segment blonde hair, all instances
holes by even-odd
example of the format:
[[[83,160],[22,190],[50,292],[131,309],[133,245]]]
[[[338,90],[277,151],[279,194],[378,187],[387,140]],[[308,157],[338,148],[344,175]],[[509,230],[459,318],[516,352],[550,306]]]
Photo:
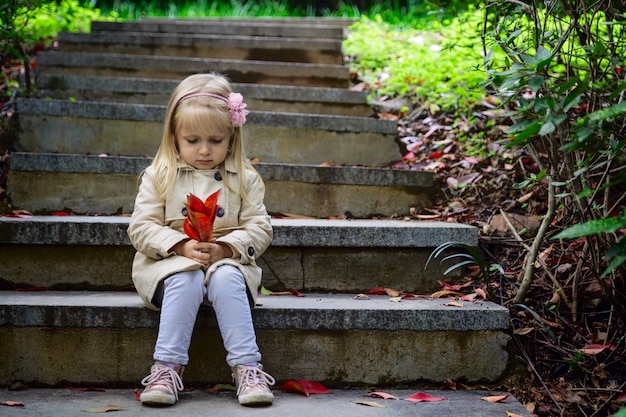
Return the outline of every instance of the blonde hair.
[[[245,153],[241,127],[233,127],[226,102],[218,98],[207,96],[197,96],[190,98],[184,98],[192,94],[204,93],[215,94],[226,98],[233,91],[229,81],[225,76],[213,73],[204,73],[189,76],[179,83],[172,93],[167,109],[162,139],[159,148],[151,165],[155,172],[155,185],[161,198],[165,198],[173,188],[178,172],[178,147],[176,137],[177,132],[183,123],[206,131],[209,126],[214,130],[229,132],[229,149],[225,160],[232,160],[238,172],[238,185],[228,184],[224,162],[218,167],[228,188],[235,188],[243,198],[247,198],[244,179],[246,169],[254,170]]]

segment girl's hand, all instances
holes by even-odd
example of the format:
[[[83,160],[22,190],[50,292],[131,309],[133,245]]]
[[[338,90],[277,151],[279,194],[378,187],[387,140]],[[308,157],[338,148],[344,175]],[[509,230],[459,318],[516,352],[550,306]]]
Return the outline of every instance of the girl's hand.
[[[228,245],[222,243],[218,243],[214,240],[211,242],[200,242],[192,239],[179,242],[173,247],[173,251],[180,256],[184,256],[197,262],[207,266],[222,259],[232,257],[233,255],[232,251]]]

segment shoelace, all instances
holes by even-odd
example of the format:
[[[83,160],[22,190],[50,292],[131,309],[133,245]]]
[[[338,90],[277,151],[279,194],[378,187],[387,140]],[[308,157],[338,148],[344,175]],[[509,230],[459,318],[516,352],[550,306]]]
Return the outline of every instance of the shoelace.
[[[270,375],[257,367],[245,367],[244,370],[243,375],[240,376],[240,384],[237,391],[238,396],[244,389],[248,387],[252,387],[260,384],[269,385],[275,385],[275,379]]]
[[[178,402],[178,391],[182,391],[184,387],[182,380],[180,376],[175,369],[164,366],[152,372],[141,381],[142,384],[148,388],[153,385],[163,385],[172,389],[176,399]]]

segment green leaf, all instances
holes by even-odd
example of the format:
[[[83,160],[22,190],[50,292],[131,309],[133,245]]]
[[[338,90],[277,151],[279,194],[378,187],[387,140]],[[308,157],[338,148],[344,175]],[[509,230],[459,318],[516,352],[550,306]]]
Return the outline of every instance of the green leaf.
[[[623,101],[606,109],[599,110],[594,112],[589,115],[589,119],[593,121],[599,121],[608,119],[626,113],[626,101]]]
[[[543,84],[545,79],[543,76],[537,75],[532,77],[528,80],[528,84],[532,91],[536,93],[540,89]]]
[[[556,235],[551,239],[567,239],[576,238],[602,233],[612,233],[622,228],[626,227],[626,215],[622,215],[622,217],[610,217],[602,219],[593,220],[583,223],[575,225],[566,229]]]
[[[553,133],[556,129],[555,125],[551,122],[549,122],[542,124],[542,125],[538,135],[543,136]]]
[[[605,271],[601,274],[601,278],[605,277],[612,272],[619,266],[625,262],[626,262],[626,240],[623,239],[614,246],[610,248],[604,258],[611,261]]]

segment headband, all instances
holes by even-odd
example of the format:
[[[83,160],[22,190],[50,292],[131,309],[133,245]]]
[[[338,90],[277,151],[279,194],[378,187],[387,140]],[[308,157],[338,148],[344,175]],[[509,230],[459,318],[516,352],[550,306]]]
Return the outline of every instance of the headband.
[[[231,118],[232,125],[235,127],[239,127],[246,123],[246,116],[250,113],[246,109],[247,105],[243,101],[243,96],[239,93],[230,93],[227,98],[220,95],[209,93],[193,93],[182,97],[179,101],[179,103],[193,97],[210,97],[217,98],[227,103],[227,104]]]

